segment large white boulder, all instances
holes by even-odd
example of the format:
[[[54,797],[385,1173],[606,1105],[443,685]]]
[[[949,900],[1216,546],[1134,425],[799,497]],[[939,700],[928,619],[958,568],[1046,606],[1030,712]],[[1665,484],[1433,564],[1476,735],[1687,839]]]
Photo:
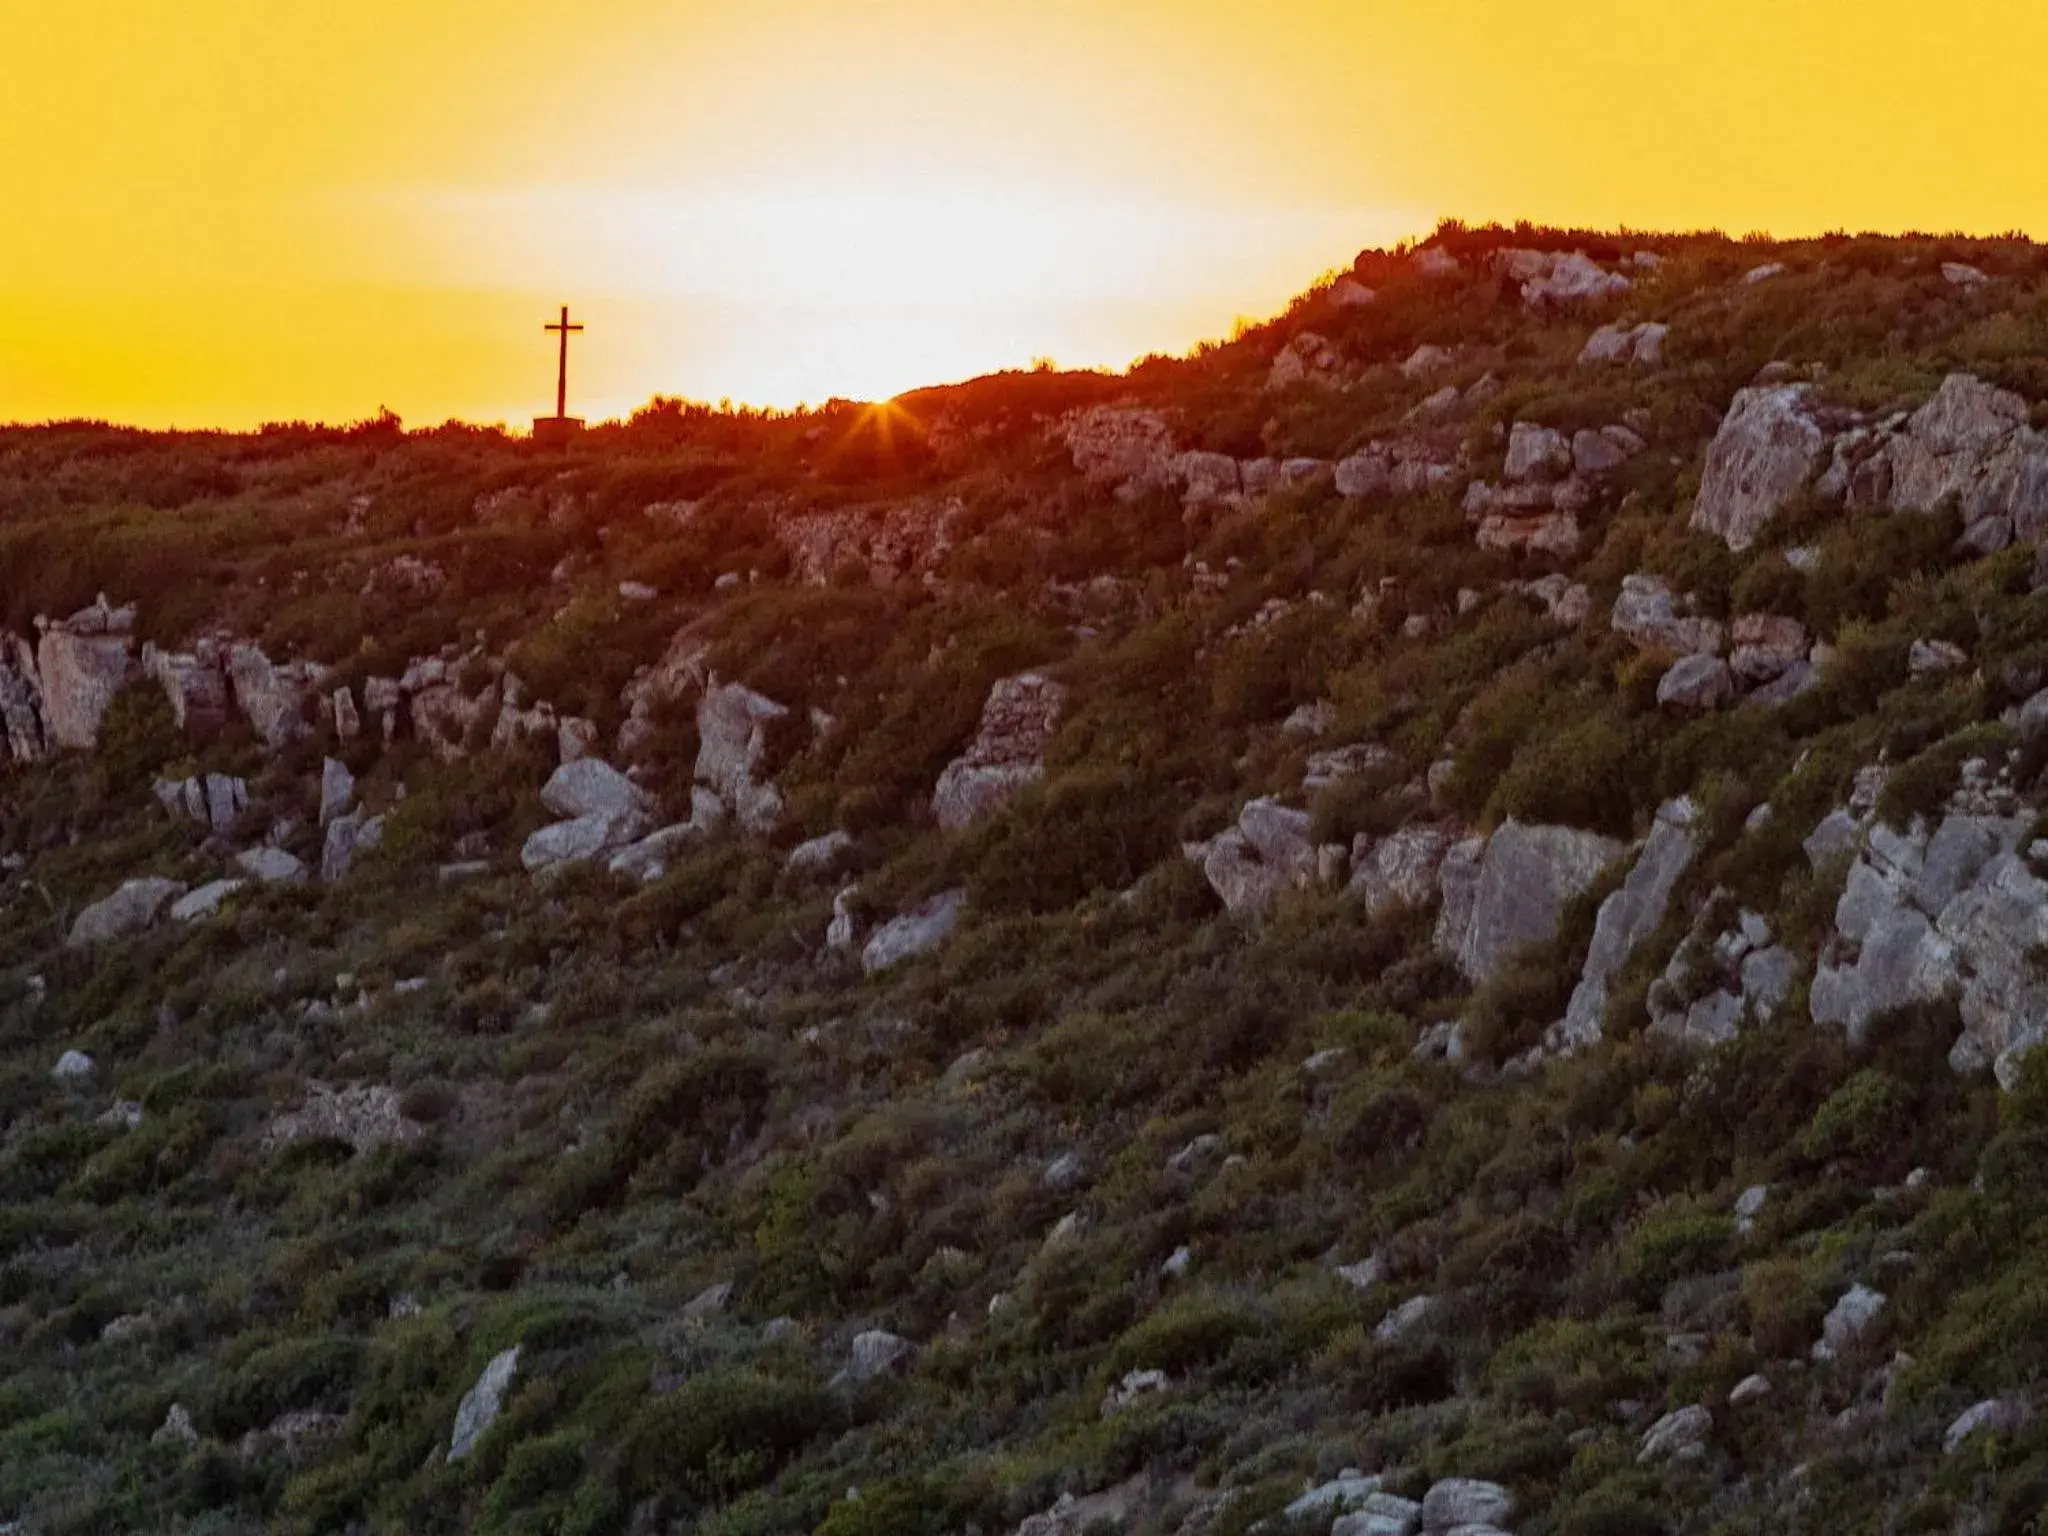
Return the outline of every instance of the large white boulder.
[[[67,943],[76,947],[127,937],[151,927],[171,903],[187,891],[183,883],[167,879],[150,877],[127,881],[109,896],[83,910],[74,922]]]
[[[1801,383],[1748,388],[1737,394],[1710,447],[1691,522],[1693,528],[1719,536],[1736,552],[1749,548],[1765,525],[1813,478],[1827,448],[1827,435],[1812,409],[1809,387]]]

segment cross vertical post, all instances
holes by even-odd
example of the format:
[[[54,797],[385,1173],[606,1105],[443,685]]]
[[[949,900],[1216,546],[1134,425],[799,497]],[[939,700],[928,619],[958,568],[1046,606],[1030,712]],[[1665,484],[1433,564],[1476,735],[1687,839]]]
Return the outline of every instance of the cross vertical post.
[[[559,334],[558,380],[556,417],[558,421],[566,419],[566,377],[569,335],[573,332],[581,332],[586,328],[581,324],[570,324],[568,305],[562,305],[559,321],[545,326],[545,330]]]

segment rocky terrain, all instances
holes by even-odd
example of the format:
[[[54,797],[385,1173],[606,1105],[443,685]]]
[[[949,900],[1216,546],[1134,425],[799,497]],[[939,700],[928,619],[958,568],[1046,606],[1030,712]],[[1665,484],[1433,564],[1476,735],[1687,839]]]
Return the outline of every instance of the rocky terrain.
[[[0,432],[0,1530],[1234,1536],[2030,1531],[2048,1496],[2048,1315],[2036,1277],[2048,1245],[2048,489],[2048,254],[2021,241],[1841,238],[1794,244],[1447,226],[1422,247],[1366,252],[1264,327],[1121,375],[1036,372],[790,415],[655,403],[558,451],[450,423],[154,436],[80,422]]]

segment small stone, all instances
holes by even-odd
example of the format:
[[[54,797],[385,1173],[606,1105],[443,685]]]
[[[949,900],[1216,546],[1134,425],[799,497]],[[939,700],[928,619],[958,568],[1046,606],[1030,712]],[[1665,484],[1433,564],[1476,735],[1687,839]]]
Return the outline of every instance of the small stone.
[[[1914,641],[1909,650],[1908,665],[1910,674],[1916,677],[1954,670],[1967,665],[1968,657],[1962,648],[1948,641],[1923,639]]]
[[[1373,1337],[1382,1342],[1397,1341],[1424,1325],[1438,1308],[1437,1298],[1429,1295],[1419,1295],[1403,1303],[1387,1315],[1375,1328]]]
[[[894,1374],[906,1366],[915,1349],[910,1341],[887,1331],[871,1330],[857,1335],[852,1343],[848,1363],[834,1380],[837,1385],[860,1386],[888,1374]]]
[[[1160,1273],[1167,1278],[1184,1278],[1192,1262],[1192,1252],[1188,1246],[1182,1245],[1176,1249],[1172,1255],[1161,1264]]]
[[[1513,1516],[1516,1506],[1512,1495],[1499,1484],[1475,1479],[1452,1478],[1440,1481],[1428,1490],[1422,1505],[1422,1527],[1427,1533],[1452,1532],[1466,1526],[1503,1527]]]
[[[95,1071],[95,1062],[91,1056],[75,1049],[68,1049],[61,1056],[52,1070],[51,1077],[60,1082],[76,1081],[90,1076]]]
[[[1762,1374],[1753,1374],[1744,1378],[1731,1392],[1728,1400],[1731,1406],[1739,1407],[1760,1400],[1773,1392],[1772,1383]]]

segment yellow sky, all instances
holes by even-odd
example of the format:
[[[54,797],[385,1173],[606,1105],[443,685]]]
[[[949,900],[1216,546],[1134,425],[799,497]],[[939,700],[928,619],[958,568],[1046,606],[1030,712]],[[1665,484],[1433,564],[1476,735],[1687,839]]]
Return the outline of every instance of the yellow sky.
[[[623,412],[657,391],[768,402],[879,394],[1051,355],[1066,364],[1118,363],[1227,332],[1237,314],[1264,315],[1361,246],[1424,230],[1439,216],[1809,232],[1841,227],[2048,231],[2036,122],[2048,18],[2039,0],[1968,0],[1942,9],[1887,0],[1513,0],[483,0],[0,0],[0,421],[85,413],[154,425],[240,425],[288,417],[524,418],[552,403],[552,344],[539,325],[565,299],[590,323],[571,364],[574,403],[592,416]]]

